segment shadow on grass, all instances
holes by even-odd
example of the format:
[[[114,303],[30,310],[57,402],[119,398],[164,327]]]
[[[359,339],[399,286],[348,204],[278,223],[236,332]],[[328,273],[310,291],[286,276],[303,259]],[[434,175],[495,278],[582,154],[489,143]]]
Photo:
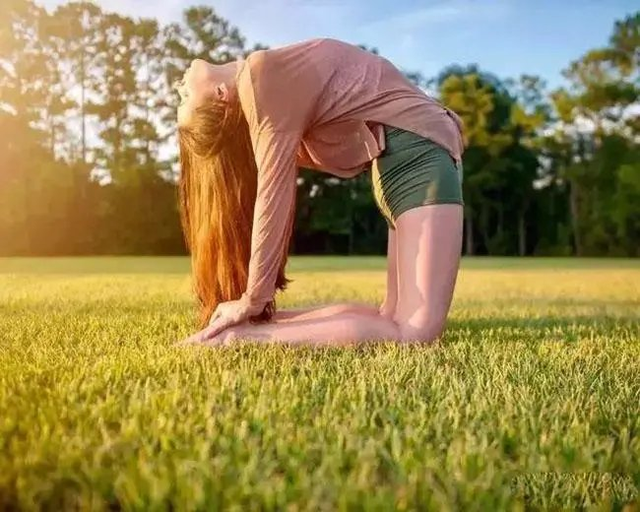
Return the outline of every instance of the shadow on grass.
[[[583,315],[549,316],[523,318],[511,317],[484,317],[448,320],[444,338],[447,343],[464,341],[471,337],[484,337],[498,340],[496,333],[502,331],[506,334],[531,337],[563,339],[567,341],[577,341],[585,335],[622,336],[637,339],[640,335],[640,322],[637,315],[627,314],[612,316],[583,314]]]

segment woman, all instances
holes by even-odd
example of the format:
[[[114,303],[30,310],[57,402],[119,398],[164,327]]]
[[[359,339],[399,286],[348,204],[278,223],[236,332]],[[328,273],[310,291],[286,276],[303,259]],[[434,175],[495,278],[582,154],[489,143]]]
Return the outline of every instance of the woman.
[[[274,49],[254,51],[245,59],[218,66],[199,59],[193,61],[178,89],[183,100],[178,109],[178,123],[181,171],[179,190],[181,220],[187,245],[191,252],[194,287],[200,304],[200,331],[180,343],[226,344],[238,339],[305,344],[347,344],[366,340],[435,341],[443,332],[456,281],[462,241],[463,204],[461,188],[463,142],[459,117],[422,92],[386,59],[341,41],[321,37]],[[376,202],[388,225],[388,262],[386,298],[380,307],[363,304],[340,304],[310,309],[276,312],[274,294],[288,285],[284,272],[294,218],[298,168],[311,168],[347,179],[369,170]]]

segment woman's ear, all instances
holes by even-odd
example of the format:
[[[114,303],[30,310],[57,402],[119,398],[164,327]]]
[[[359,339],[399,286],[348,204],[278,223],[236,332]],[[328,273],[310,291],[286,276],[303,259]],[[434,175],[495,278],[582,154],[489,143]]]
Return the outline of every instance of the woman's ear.
[[[217,85],[216,85],[214,90],[217,98],[224,101],[228,101],[229,95],[229,91],[226,84],[223,82]]]

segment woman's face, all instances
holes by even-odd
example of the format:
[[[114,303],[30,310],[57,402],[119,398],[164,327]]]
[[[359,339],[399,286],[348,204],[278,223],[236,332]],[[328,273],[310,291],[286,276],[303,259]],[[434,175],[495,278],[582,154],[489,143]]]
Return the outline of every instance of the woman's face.
[[[178,125],[182,126],[188,125],[192,114],[197,107],[203,104],[208,100],[216,96],[219,91],[218,86],[223,83],[228,74],[224,68],[227,65],[215,65],[201,59],[194,59],[185,73],[182,80],[176,83],[175,86],[180,94],[181,100],[177,111]]]

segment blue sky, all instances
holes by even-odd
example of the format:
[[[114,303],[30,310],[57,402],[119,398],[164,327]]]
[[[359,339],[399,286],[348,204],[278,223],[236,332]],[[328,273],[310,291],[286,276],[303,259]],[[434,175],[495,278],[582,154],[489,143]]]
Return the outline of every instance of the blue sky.
[[[156,17],[165,22],[179,19],[184,6],[200,4],[212,5],[218,13],[240,29],[249,44],[260,42],[272,47],[320,36],[333,37],[357,44],[361,43],[378,48],[379,52],[403,70],[422,72],[426,77],[434,77],[445,65],[476,63],[483,69],[504,78],[527,73],[541,75],[552,88],[562,83],[561,70],[587,50],[607,43],[614,21],[639,9],[636,0],[316,0],[110,0],[96,2],[108,10],[114,10],[134,16]],[[36,0],[48,7],[64,2],[60,0]]]

